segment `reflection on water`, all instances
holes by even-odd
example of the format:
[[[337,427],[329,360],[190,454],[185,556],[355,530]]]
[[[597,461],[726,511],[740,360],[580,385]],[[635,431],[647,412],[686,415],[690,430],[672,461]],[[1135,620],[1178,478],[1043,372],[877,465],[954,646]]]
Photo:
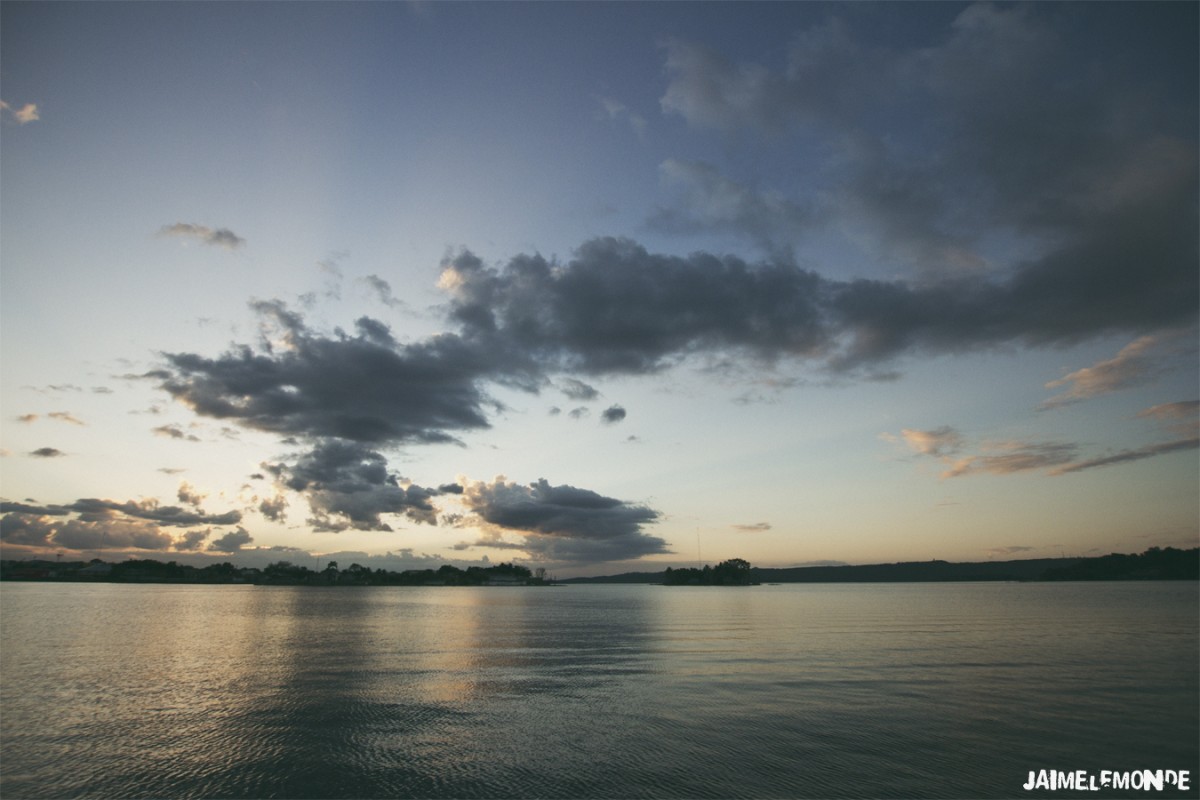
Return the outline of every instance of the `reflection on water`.
[[[1191,769],[1196,774],[1200,677],[1196,585],[1192,584],[994,584],[800,585],[726,589],[651,586],[356,588],[6,584],[0,588],[0,797],[787,797],[1017,797],[1030,770]]]

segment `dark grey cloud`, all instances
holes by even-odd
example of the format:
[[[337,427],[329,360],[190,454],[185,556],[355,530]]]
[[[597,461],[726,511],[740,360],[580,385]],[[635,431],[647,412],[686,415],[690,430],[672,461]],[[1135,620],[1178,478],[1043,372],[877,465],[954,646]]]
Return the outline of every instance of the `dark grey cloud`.
[[[702,45],[674,40],[666,48],[668,83],[661,107],[699,127],[759,131],[816,149],[826,168],[804,195],[822,197],[823,218],[835,220],[890,263],[902,262],[925,276],[1005,268],[988,262],[986,238],[1013,237],[1049,255],[1047,244],[1081,255],[1106,255],[1106,245],[1122,245],[1089,270],[1098,277],[1111,269],[1160,268],[1160,253],[1170,252],[1173,259],[1195,253],[1197,123],[1194,110],[1197,88],[1194,38],[1195,10],[1171,5],[1126,5],[1099,15],[1092,9],[976,4],[964,7],[938,40],[907,48],[886,47],[835,18],[801,31],[777,63],[735,62]],[[686,209],[716,208],[720,221],[746,233],[774,215],[766,208],[738,223],[732,211],[746,205],[729,194],[729,179],[712,175],[707,184],[694,176]],[[1163,41],[1154,47],[1110,49],[1107,37],[1094,35],[1096,19],[1074,20],[1075,15],[1108,17],[1102,24],[1127,32],[1155,30]],[[1157,248],[1151,227],[1168,234]]]
[[[488,428],[486,411],[497,406],[481,387],[485,378],[508,379],[522,370],[508,370],[487,352],[450,333],[410,345],[398,345],[384,324],[365,316],[356,323],[357,334],[324,336],[308,330],[301,316],[275,300],[254,305],[266,329],[258,349],[243,345],[214,359],[191,353],[165,354],[169,372],[161,387],[201,415],[233,421],[250,428],[313,439],[331,437],[366,443],[447,443],[457,441],[452,432]]]
[[[182,551],[199,551],[204,543],[212,533],[211,527],[206,529],[185,531],[176,538],[174,545],[175,549]]]
[[[736,524],[730,527],[742,532],[764,532],[773,528],[770,522],[759,522],[758,523],[748,524]]]
[[[271,498],[265,498],[260,501],[258,507],[259,512],[267,519],[278,522],[283,522],[286,518],[286,510],[288,506],[287,498],[283,494],[279,494]]]
[[[83,519],[95,519],[106,518],[116,515],[156,522],[160,525],[183,527],[202,525],[230,525],[239,522],[242,517],[241,511],[233,510],[217,514],[209,514],[199,510],[190,510],[177,506],[163,506],[153,499],[121,502],[95,498],[84,498],[64,507],[79,514]]]
[[[195,442],[201,441],[199,437],[186,433],[178,424],[170,424],[155,427],[150,430],[157,435],[174,439]]]
[[[644,532],[643,527],[658,520],[660,514],[651,508],[604,496],[590,490],[564,485],[554,486],[544,479],[528,485],[515,484],[500,477],[491,483],[477,482],[466,486],[463,495],[464,504],[482,522],[499,530],[517,533],[524,537],[519,547],[536,558],[570,563],[625,560],[651,554],[669,552],[665,541]],[[502,539],[486,546],[503,545]]]
[[[878,280],[835,281],[786,263],[748,261],[698,252],[686,257],[653,254],[631,240],[605,238],[585,242],[569,262],[554,265],[537,255],[519,255],[500,268],[487,267],[468,252],[444,263],[442,286],[452,294],[450,313],[463,327],[465,341],[501,353],[521,352],[537,358],[544,367],[589,374],[654,372],[672,366],[691,354],[739,354],[768,362],[788,358],[842,371],[877,364],[908,354],[967,352],[1015,343],[1036,346],[1067,344],[1108,333],[1141,333],[1194,322],[1200,293],[1196,265],[1196,223],[1179,224],[1182,197],[1138,225],[1124,224],[1017,266],[1009,276],[997,279],[976,275],[921,284]]]
[[[0,502],[0,513],[18,513],[42,516],[64,516],[77,513],[82,518],[90,520],[104,519],[119,516],[150,521],[163,525],[185,527],[200,525],[229,525],[241,521],[241,512],[234,510],[218,514],[208,514],[199,510],[190,511],[178,506],[163,506],[153,499],[121,502],[95,498],[83,498],[69,504],[36,505],[6,501]]]
[[[253,543],[253,538],[244,528],[238,527],[235,531],[227,533],[209,543],[207,550],[226,553],[237,553],[243,546]]]
[[[360,279],[371,291],[375,298],[388,307],[394,307],[403,305],[402,301],[394,297],[390,283],[377,275],[372,274]]]
[[[301,455],[291,464],[263,465],[278,478],[280,486],[305,495],[313,515],[308,521],[317,531],[338,531],[349,529],[391,531],[392,527],[381,518],[383,514],[401,515],[415,522],[436,524],[436,511],[429,500],[444,490],[424,488],[403,480],[389,471],[386,457],[360,443],[336,439],[320,441],[311,451]]]
[[[626,409],[618,405],[613,405],[603,411],[601,415],[602,421],[607,424],[615,424],[625,419],[627,415]]]
[[[236,524],[241,520],[241,512],[234,510],[218,514],[207,514],[197,509],[189,510],[176,506],[162,506],[153,500],[119,502],[94,498],[85,498],[66,505],[40,505],[5,501],[0,503],[0,540],[15,545],[64,548],[74,550],[195,550],[211,528],[207,527],[204,532],[186,530],[176,536],[164,529]]]
[[[43,458],[62,457],[66,455],[66,453],[54,447],[41,447],[30,452],[29,455],[34,457]]]
[[[245,244],[245,240],[227,228],[220,228],[214,229],[207,226],[188,223],[179,222],[164,226],[159,231],[159,235],[193,239],[207,245],[220,247],[229,250],[237,249]]]
[[[163,531],[156,523],[144,520],[116,517],[101,519],[86,519],[81,517],[60,523],[52,522],[48,525],[38,519],[26,521],[31,527],[44,527],[48,530],[47,543],[54,546],[74,550],[131,549],[155,551],[170,550],[175,543],[175,539]]]
[[[673,205],[660,207],[648,218],[647,225],[651,230],[673,234],[711,234],[731,233],[744,236],[768,252],[784,254],[790,251],[789,247],[825,217],[824,211],[814,202],[802,203],[789,198],[777,190],[761,190],[729,179],[708,163],[669,159],[659,165],[664,184],[680,193]]]
[[[571,378],[565,378],[558,384],[558,388],[570,399],[578,401],[589,401],[598,398],[600,394],[598,390],[586,383],[577,379]]]
[[[0,517],[0,540],[7,544],[35,547],[47,547],[52,546],[51,538],[56,530],[51,521],[41,517],[20,513],[9,513]]]
[[[198,508],[203,502],[205,495],[196,490],[192,485],[185,481],[180,484],[177,493],[177,497],[180,502]]]
[[[444,263],[442,286],[451,293],[451,316],[463,326],[465,337],[502,351],[517,351],[534,355],[547,367],[588,374],[652,372],[672,365],[690,353],[708,349],[741,348],[772,356],[785,352],[806,353],[827,343],[817,299],[823,284],[819,276],[788,266],[764,264],[753,267],[740,259],[699,254],[685,258],[651,254],[631,240],[606,238],[585,242],[567,264],[552,264],[539,255],[519,255],[501,269],[488,268],[467,251]]]
[[[1200,438],[1192,438],[1156,443],[1138,448],[1125,450],[1105,456],[1067,464],[1050,471],[1051,475],[1058,475],[1074,473],[1090,469],[1142,460],[1170,453],[1196,449],[1200,446]]]

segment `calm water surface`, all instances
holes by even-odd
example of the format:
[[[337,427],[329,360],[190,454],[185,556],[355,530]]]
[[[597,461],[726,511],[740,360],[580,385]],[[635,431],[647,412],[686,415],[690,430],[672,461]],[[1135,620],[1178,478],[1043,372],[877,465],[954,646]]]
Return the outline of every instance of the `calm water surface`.
[[[1200,597],[1195,583],[786,585],[731,589],[643,586],[576,586],[545,588],[327,588],[13,584],[0,585],[0,797],[15,798],[752,797],[1022,797],[1029,770],[1191,769],[1195,785],[1200,737]],[[1198,796],[1195,790],[1164,793],[1129,792],[1130,796]]]

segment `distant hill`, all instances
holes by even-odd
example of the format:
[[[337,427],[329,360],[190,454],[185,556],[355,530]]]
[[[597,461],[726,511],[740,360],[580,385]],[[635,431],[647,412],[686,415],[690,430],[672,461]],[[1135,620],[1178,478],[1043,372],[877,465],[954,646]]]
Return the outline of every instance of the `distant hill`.
[[[1142,554],[1114,554],[1092,558],[1058,558],[956,563],[938,560],[867,565],[813,566],[786,568],[751,567],[750,578],[759,583],[919,582],[1077,580],[1125,580],[1200,579],[1200,549],[1151,548]],[[597,583],[656,584],[665,582],[665,570],[657,572],[634,572],[608,576],[564,579],[559,583]]]

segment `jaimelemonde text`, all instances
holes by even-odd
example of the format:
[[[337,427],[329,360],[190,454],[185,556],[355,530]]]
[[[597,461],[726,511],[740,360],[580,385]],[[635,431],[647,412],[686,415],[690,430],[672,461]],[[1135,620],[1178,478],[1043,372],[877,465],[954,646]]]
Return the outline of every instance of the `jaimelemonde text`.
[[[1026,790],[1042,789],[1051,790],[1075,790],[1096,791],[1104,789],[1128,789],[1150,791],[1161,791],[1172,789],[1187,791],[1191,779],[1189,770],[1161,770],[1103,771],[1093,773],[1083,770],[1065,772],[1053,770],[1028,771],[1028,780],[1022,787]]]

